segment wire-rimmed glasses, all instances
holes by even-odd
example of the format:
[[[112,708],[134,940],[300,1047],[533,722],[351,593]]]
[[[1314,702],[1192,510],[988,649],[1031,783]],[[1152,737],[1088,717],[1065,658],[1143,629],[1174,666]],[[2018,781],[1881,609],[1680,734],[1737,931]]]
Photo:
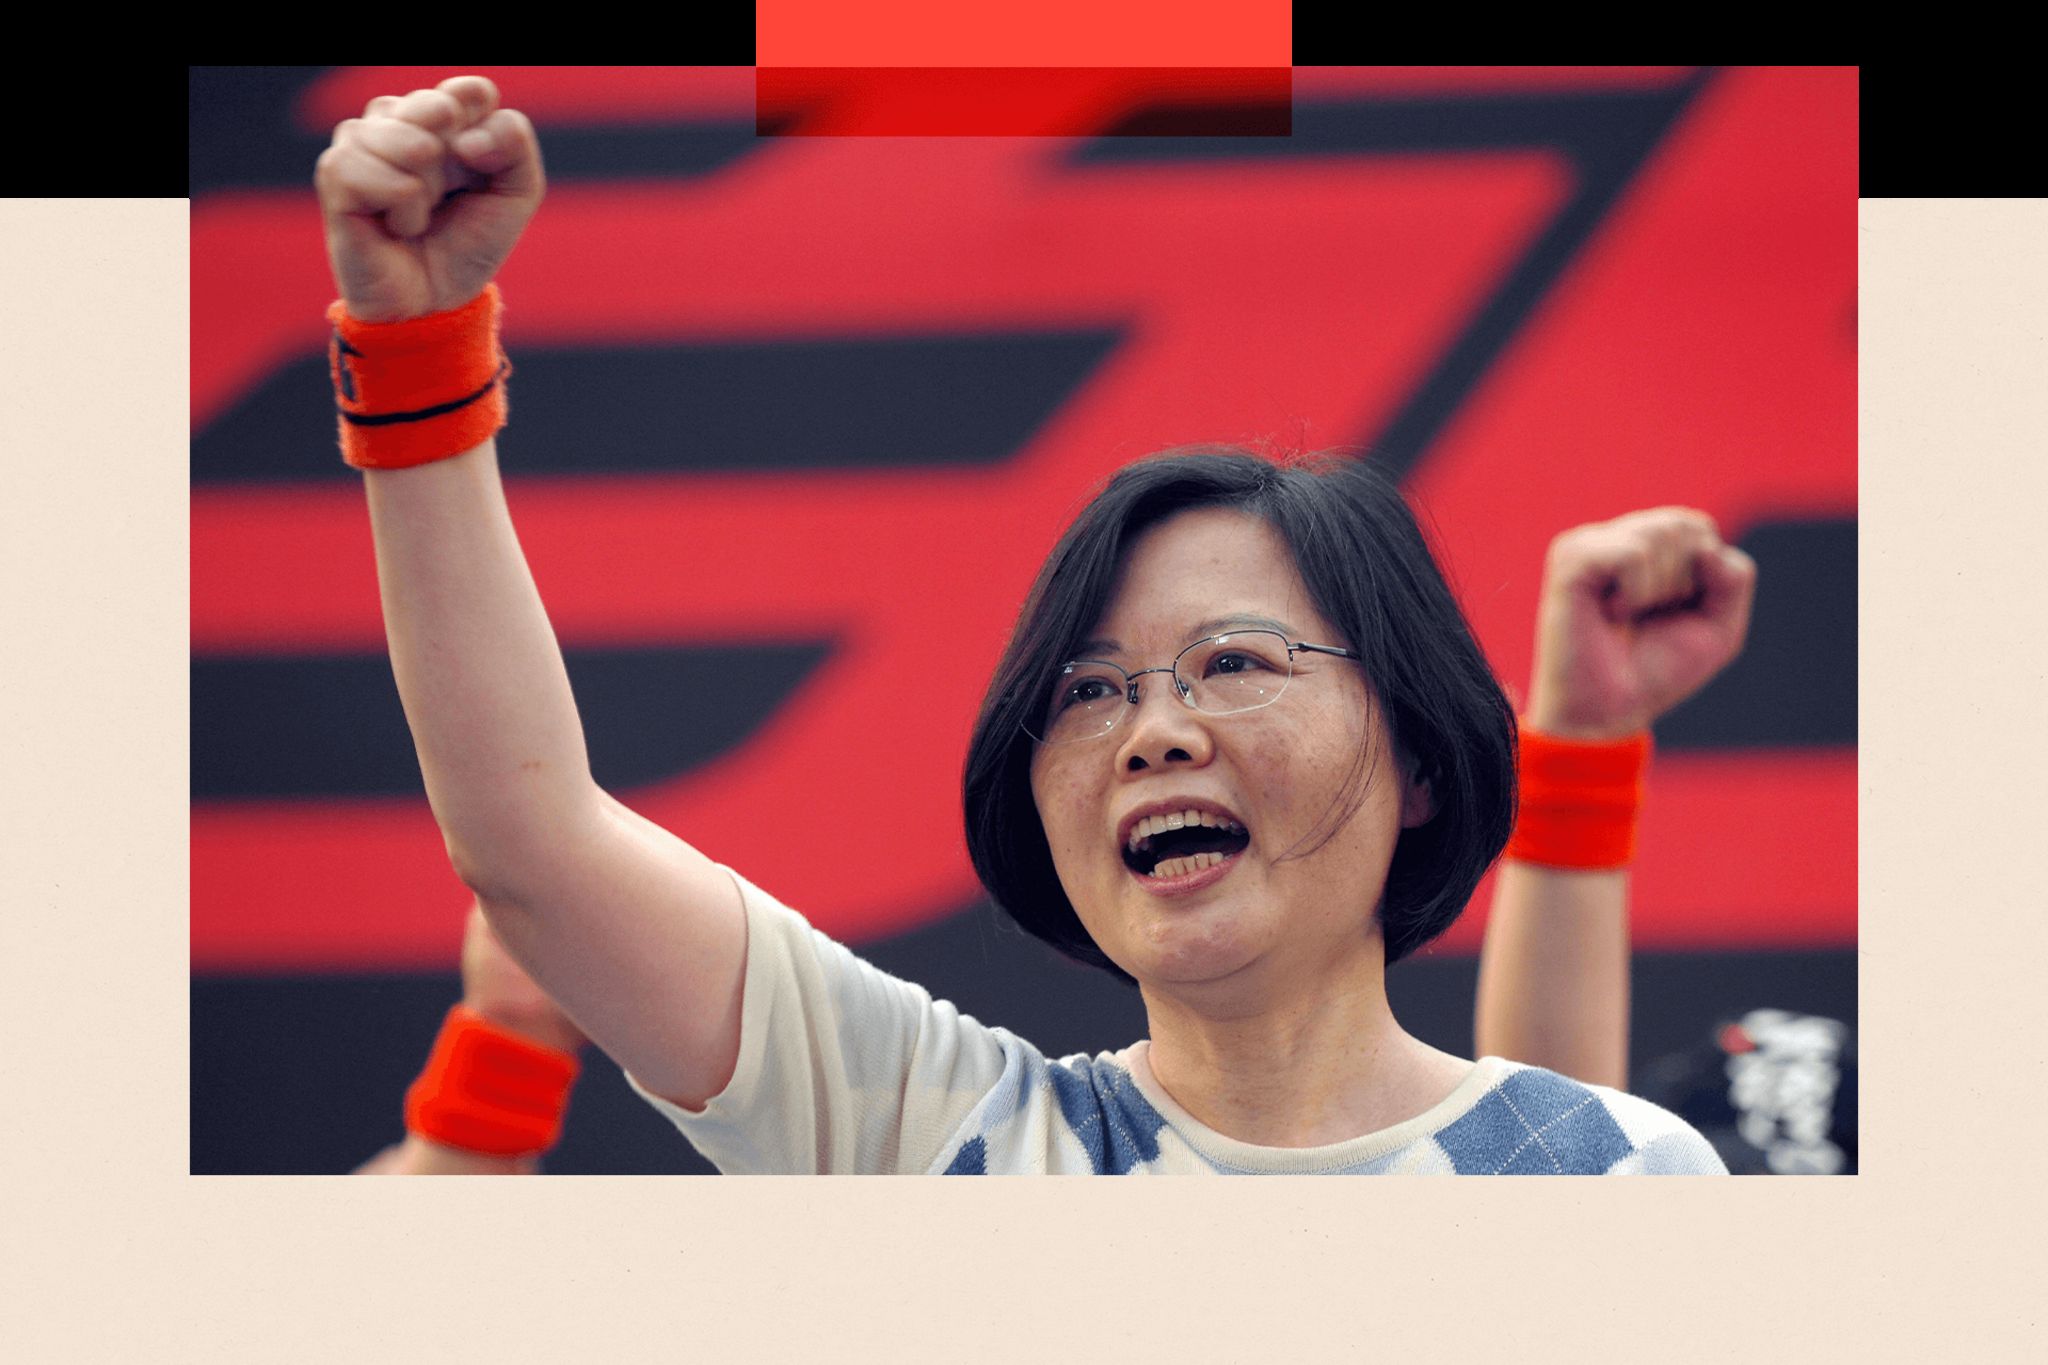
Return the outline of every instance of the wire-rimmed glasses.
[[[1184,648],[1169,668],[1152,668],[1129,672],[1106,660],[1072,660],[1060,667],[1046,701],[1035,710],[1023,729],[1042,744],[1062,745],[1100,738],[1113,733],[1139,701],[1138,679],[1148,673],[1169,672],[1176,692],[1189,707],[1213,715],[1234,714],[1270,706],[1284,692],[1291,678],[1294,654],[1307,650],[1357,660],[1357,653],[1344,648],[1293,641],[1275,630],[1243,630],[1207,637]]]

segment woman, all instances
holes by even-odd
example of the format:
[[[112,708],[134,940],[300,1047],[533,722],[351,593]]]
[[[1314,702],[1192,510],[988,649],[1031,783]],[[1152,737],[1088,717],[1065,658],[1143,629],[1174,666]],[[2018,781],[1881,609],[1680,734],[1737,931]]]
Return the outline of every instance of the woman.
[[[395,672],[450,858],[508,948],[642,1092],[724,1170],[1062,1171],[1719,1170],[1710,1148],[1674,1117],[1631,1097],[1497,1059],[1454,1059],[1404,1034],[1385,1005],[1383,968],[1445,929],[1514,827],[1515,722],[1399,496],[1365,464],[1282,470],[1246,454],[1188,453],[1126,469],[1083,514],[1042,572],[978,720],[966,779],[970,852],[999,904],[1060,950],[1137,982],[1151,1036],[1117,1054],[1057,1061],[864,964],[742,878],[625,809],[591,782],[568,680],[506,515],[491,436],[504,419],[494,277],[545,188],[533,128],[478,77],[399,97],[381,97],[338,129],[316,175],[339,292],[334,359],[345,452],[365,473]],[[1540,669],[1530,720],[1563,740],[1622,741],[1702,684],[1740,647],[1752,571],[1700,514],[1665,508],[1601,527],[1603,570],[1576,575],[1544,635],[1559,668],[1625,651],[1594,688],[1551,689]],[[1612,859],[1584,862],[1594,899],[1619,899]]]

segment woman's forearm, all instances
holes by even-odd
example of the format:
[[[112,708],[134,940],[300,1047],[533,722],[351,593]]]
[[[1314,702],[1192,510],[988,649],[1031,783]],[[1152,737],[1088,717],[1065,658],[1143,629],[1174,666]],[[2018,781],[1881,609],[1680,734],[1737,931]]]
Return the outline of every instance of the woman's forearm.
[[[1495,895],[1481,951],[1475,1029],[1476,1051],[1544,1067],[1586,1082],[1624,1088],[1628,1076],[1629,956],[1626,871],[1587,871],[1556,869],[1510,860],[1497,866]]]
[[[478,892],[513,901],[550,844],[589,819],[597,803],[581,726],[560,651],[514,532],[497,468],[494,440],[461,455],[410,469],[365,471],[385,625],[396,679],[431,803],[459,876]]]

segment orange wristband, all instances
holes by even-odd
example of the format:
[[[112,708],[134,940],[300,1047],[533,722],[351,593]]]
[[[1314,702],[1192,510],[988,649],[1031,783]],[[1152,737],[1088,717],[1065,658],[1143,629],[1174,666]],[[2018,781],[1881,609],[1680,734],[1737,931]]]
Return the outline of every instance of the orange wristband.
[[[507,413],[505,381],[512,369],[497,339],[502,300],[494,282],[467,305],[449,311],[393,323],[365,323],[349,316],[341,300],[330,305],[330,370],[335,389],[341,447],[346,462],[358,468],[405,468],[457,455],[477,446],[505,425]]]
[[[495,1156],[521,1156],[541,1153],[558,1141],[569,1092],[581,1066],[575,1057],[490,1024],[476,1012],[459,1004],[450,1010],[423,1072],[406,1093],[405,1116],[408,1131],[446,1146]]]
[[[1586,744],[1562,740],[1523,728],[1520,732],[1518,819],[1504,857],[1563,869],[1624,869],[1634,858],[1637,820],[1652,742],[1648,731],[1615,743]]]

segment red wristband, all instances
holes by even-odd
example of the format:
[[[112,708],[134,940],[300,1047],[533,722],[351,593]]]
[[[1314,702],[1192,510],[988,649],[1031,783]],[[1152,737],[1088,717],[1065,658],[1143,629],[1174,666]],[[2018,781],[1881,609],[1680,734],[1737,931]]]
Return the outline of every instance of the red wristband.
[[[405,1114],[407,1130],[445,1146],[496,1156],[537,1155],[558,1141],[570,1090],[581,1066],[575,1057],[495,1026],[469,1008],[458,1004],[450,1010],[423,1072],[406,1093]]]
[[[331,303],[326,315],[331,325],[329,356],[344,460],[357,468],[405,468],[457,455],[484,442],[505,424],[507,412],[505,380],[512,370],[497,338],[502,299],[494,282],[466,306],[398,323],[365,323],[349,316],[342,301]]]
[[[1579,869],[1617,869],[1626,867],[1634,858],[1637,817],[1642,799],[1643,779],[1651,749],[1651,737],[1647,731],[1615,743],[1579,743],[1555,738],[1524,728],[1520,732],[1518,819],[1504,858],[1556,867]]]

